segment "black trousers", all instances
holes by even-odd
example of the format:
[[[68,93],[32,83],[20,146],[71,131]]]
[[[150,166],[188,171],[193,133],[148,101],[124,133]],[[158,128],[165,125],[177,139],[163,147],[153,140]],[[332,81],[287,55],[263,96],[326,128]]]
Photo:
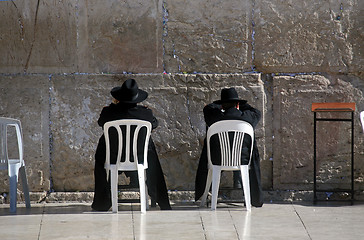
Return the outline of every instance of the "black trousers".
[[[261,207],[263,204],[263,193],[261,185],[260,161],[259,152],[257,148],[255,143],[254,143],[252,156],[250,168],[249,173],[250,191],[251,199],[251,204],[256,207]],[[207,180],[208,170],[207,148],[206,143],[206,138],[204,144],[200,158],[195,181],[195,201],[199,200],[202,196],[204,192]]]
[[[171,209],[166,185],[163,173],[156,150],[153,142],[150,138],[148,149],[148,159],[147,180],[148,193],[150,197],[158,203],[159,207],[163,210],[167,210]],[[106,178],[106,172],[104,167],[106,150],[105,143],[105,138],[102,136],[99,141],[96,151],[95,156],[95,165],[94,172],[95,184],[94,197],[92,207],[95,210],[102,211],[106,211],[110,209],[111,205],[111,195],[110,182]]]

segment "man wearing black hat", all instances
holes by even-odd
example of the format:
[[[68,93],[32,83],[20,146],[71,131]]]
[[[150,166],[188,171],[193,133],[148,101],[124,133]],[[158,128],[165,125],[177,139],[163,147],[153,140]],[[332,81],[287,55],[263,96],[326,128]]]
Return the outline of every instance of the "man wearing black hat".
[[[143,101],[147,98],[148,93],[138,88],[136,81],[133,79],[127,79],[121,87],[116,87],[111,90],[111,94],[114,98],[112,103],[108,106],[104,107],[98,120],[99,126],[103,127],[106,122],[115,120],[126,119],[138,119],[148,121],[152,124],[152,129],[155,129],[158,125],[158,121],[154,116],[151,109],[136,104]],[[167,210],[171,209],[163,173],[154,144],[150,137],[148,148],[148,158],[147,181],[148,192],[152,199],[154,199],[162,210]],[[106,172],[104,167],[106,152],[105,140],[104,135],[102,135],[98,144],[95,155],[95,167],[94,171],[95,183],[95,192],[93,202],[91,207],[95,210],[100,211],[106,211],[110,209],[111,205],[111,199],[110,184],[106,178]],[[125,172],[133,181],[133,173]]]
[[[235,88],[226,88],[221,90],[221,100],[214,101],[214,102],[205,106],[203,110],[205,121],[208,127],[212,125],[213,123],[224,120],[242,120],[250,123],[255,128],[261,117],[260,111],[252,107],[244,100],[239,99],[238,95]],[[251,199],[252,206],[261,207],[263,204],[263,196],[260,181],[260,159],[258,150],[255,139],[254,140],[253,151],[251,161],[251,166],[249,172]],[[204,144],[200,159],[195,182],[195,201],[199,200],[203,194],[205,188],[208,171],[207,164],[208,163],[207,156],[206,138]],[[242,181],[239,172],[234,171],[234,185],[236,186],[238,180]],[[241,181],[240,185],[241,188]]]

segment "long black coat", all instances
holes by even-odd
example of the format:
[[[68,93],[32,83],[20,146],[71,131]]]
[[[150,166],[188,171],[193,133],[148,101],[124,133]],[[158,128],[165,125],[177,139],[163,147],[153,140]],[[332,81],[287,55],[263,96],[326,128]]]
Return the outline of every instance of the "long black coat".
[[[207,126],[210,126],[214,123],[223,120],[243,120],[248,122],[255,128],[259,121],[261,117],[260,111],[252,107],[247,103],[239,105],[239,109],[233,108],[227,109],[225,112],[221,111],[221,105],[212,103],[204,107],[204,116]],[[251,198],[251,202],[253,206],[259,207],[263,205],[263,195],[261,186],[260,163],[260,159],[258,150],[255,139],[254,140],[253,153],[251,161],[251,167],[249,172],[250,184]],[[207,178],[208,171],[207,164],[208,166],[206,140],[205,138],[204,145],[202,151],[196,176],[195,185],[195,199],[196,201],[200,199],[204,192]]]
[[[148,149],[148,161],[147,178],[148,194],[157,202],[161,209],[171,209],[163,173],[152,138],[150,138]],[[108,210],[111,206],[111,199],[110,184],[106,177],[106,172],[104,167],[106,152],[106,148],[104,135],[102,135],[99,140],[95,155],[95,167],[94,171],[95,183],[95,190],[94,199],[91,207],[96,210]],[[152,129],[154,129],[159,125],[151,110],[146,107],[133,104],[120,104],[111,104],[103,109],[98,120],[99,126],[103,127],[106,122],[115,120],[126,119],[137,119],[149,121],[152,125]]]

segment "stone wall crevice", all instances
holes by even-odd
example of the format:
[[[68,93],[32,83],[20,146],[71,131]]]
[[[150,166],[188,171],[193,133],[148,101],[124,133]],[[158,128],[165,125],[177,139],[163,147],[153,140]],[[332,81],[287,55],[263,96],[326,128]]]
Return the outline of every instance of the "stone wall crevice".
[[[51,73],[48,77],[49,81],[48,82],[48,99],[49,103],[48,116],[48,120],[47,118],[49,125],[48,124],[48,128],[49,148],[49,178],[50,186],[48,191],[51,192],[55,191],[54,190],[53,181],[52,171],[53,167],[53,141],[52,124],[52,120],[51,118],[52,114],[51,112],[53,100],[52,102],[52,94],[53,88],[52,79],[52,75]]]
[[[31,42],[29,51],[28,56],[25,63],[24,69],[24,73],[26,73],[28,70],[29,64],[33,49],[34,44],[36,40],[36,36],[37,26],[38,16],[39,4],[40,0],[38,0],[36,6],[34,21],[33,30],[33,38]]]

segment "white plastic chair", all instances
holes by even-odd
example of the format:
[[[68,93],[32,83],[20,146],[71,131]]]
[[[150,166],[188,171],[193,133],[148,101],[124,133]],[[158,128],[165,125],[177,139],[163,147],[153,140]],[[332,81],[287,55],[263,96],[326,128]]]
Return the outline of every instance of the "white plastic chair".
[[[18,175],[20,174],[21,178],[25,201],[27,208],[30,208],[30,202],[28,185],[26,175],[25,168],[25,164],[23,158],[23,148],[22,133],[21,124],[19,120],[8,118],[0,117],[0,128],[1,136],[0,143],[1,141],[0,162],[0,170],[8,170],[10,189],[9,193],[10,197],[10,212],[16,212],[17,196],[17,189]],[[19,159],[8,159],[7,136],[7,131],[8,127],[15,127],[16,132],[18,149],[18,153]]]
[[[147,156],[149,140],[152,128],[150,122],[136,119],[130,119],[126,120],[121,120],[111,121],[104,124],[104,133],[106,144],[106,155],[105,168],[107,172],[107,179],[110,170],[111,176],[112,212],[117,213],[118,211],[118,171],[138,171],[138,175],[140,192],[141,212],[145,213],[147,208],[149,208],[148,197],[146,182],[146,170],[148,167]],[[116,128],[118,135],[118,151],[116,164],[110,164],[110,151],[109,128]],[[138,154],[138,136],[142,128],[146,128],[146,136],[143,142],[144,156],[143,154],[144,164],[139,164]],[[123,149],[123,134],[126,136],[125,149]],[[122,154],[125,150],[125,161],[121,163]],[[132,126],[136,127],[132,137],[131,131]],[[130,146],[132,140],[133,148],[131,153],[130,151]],[[126,128],[125,132],[122,131],[121,126],[125,126]],[[131,156],[133,156],[134,161],[131,163]]]
[[[251,212],[250,186],[249,183],[249,169],[253,147],[254,139],[254,130],[250,123],[239,120],[225,120],[214,123],[210,126],[207,132],[207,146],[208,168],[208,174],[205,191],[202,197],[201,206],[205,205],[205,202],[212,182],[212,189],[211,210],[216,210],[218,192],[220,181],[220,175],[222,170],[228,170],[232,171],[236,170],[240,170],[242,179],[246,209]],[[217,133],[221,152],[221,165],[212,165],[210,138]],[[247,165],[241,165],[241,155],[243,146],[244,136],[246,134],[250,135],[251,141],[249,161]],[[232,144],[229,140],[229,132],[233,133]]]
[[[360,114],[360,118],[363,131],[364,134],[364,112],[363,110]]]

